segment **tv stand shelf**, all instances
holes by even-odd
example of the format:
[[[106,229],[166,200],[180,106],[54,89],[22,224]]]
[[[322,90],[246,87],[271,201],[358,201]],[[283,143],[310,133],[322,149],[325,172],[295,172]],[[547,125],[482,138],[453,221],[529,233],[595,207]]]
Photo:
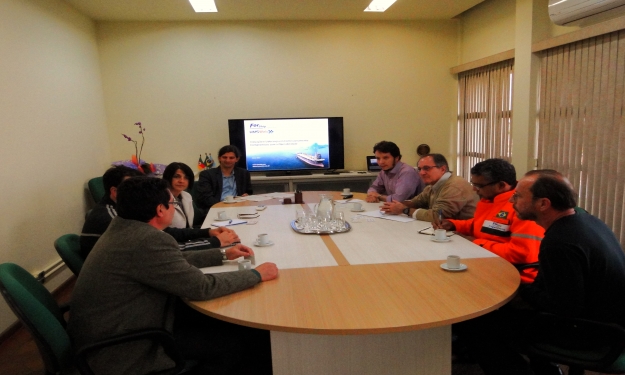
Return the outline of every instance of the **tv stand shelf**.
[[[299,190],[306,191],[323,191],[321,190],[336,191],[343,190],[343,188],[349,188],[355,192],[366,192],[369,187],[376,178],[378,173],[364,172],[366,173],[350,172],[341,172],[343,173],[326,175],[322,173],[317,174],[305,175],[275,176],[265,176],[265,174],[252,174],[251,177],[254,194],[261,194],[275,192],[286,192]]]

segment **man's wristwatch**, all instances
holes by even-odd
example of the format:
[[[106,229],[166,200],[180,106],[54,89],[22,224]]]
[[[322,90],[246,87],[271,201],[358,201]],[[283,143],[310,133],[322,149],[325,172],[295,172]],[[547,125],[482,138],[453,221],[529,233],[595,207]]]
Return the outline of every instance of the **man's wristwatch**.
[[[410,208],[408,207],[406,207],[402,212],[407,215],[410,216]]]
[[[220,251],[222,255],[222,257],[224,261],[229,259],[227,258],[226,253],[226,249],[222,249],[224,248],[220,249]]]

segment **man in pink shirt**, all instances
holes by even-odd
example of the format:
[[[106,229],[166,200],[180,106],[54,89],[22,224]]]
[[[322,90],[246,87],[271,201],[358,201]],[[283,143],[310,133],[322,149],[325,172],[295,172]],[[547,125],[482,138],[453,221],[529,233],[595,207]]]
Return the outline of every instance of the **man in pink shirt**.
[[[378,164],[382,170],[367,192],[367,202],[390,202],[394,200],[401,201],[407,200],[412,198],[423,190],[424,184],[421,178],[413,167],[400,161],[401,159],[400,149],[395,143],[386,141],[381,141],[374,146],[373,150],[377,160]]]

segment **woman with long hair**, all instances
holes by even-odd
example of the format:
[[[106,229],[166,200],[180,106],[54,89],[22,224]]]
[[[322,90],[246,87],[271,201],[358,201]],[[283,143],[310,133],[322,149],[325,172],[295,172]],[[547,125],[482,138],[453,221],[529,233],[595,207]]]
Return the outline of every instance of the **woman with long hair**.
[[[167,181],[170,185],[170,190],[175,199],[178,203],[175,208],[175,213],[170,227],[181,228],[193,228],[194,212],[192,195],[185,190],[189,190],[193,187],[194,179],[194,175],[192,169],[186,164],[179,162],[173,162],[166,167],[163,173],[163,179]]]

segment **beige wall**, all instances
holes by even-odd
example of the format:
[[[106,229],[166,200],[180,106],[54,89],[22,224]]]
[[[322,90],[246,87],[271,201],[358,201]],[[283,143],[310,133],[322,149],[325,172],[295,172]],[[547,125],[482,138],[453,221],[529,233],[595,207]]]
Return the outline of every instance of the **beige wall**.
[[[370,155],[373,144],[383,139],[395,141],[402,151],[406,162],[416,164],[416,145],[429,142],[433,150],[449,154],[452,130],[455,125],[456,82],[448,70],[457,60],[457,21],[441,22],[395,22],[389,23],[333,22],[159,23],[103,23],[98,25],[98,43],[100,48],[108,125],[113,159],[126,159],[134,150],[133,145],[122,138],[121,133],[134,132],[133,123],[140,120],[146,127],[146,147],[143,154],[146,160],[167,164],[172,161],[183,161],[194,169],[199,155],[209,151],[214,155],[221,146],[228,143],[227,122],[228,118],[344,116],[345,125],[345,169],[365,169],[365,155]]]
[[[470,62],[502,52],[516,48],[518,35],[515,25],[520,21],[516,19],[517,5],[527,3],[527,0],[485,0],[485,1],[468,10],[458,17],[460,21],[460,60],[457,65]],[[553,24],[549,18],[547,6],[549,0],[532,0],[533,13],[530,20],[522,19],[522,23],[531,22],[524,27],[520,27],[522,31],[530,34],[533,42],[537,42],[574,31],[579,30],[581,26],[561,26]]]
[[[516,0],[487,0],[464,12],[459,18],[461,22],[460,33],[460,59],[458,65],[473,61],[515,48],[515,14]]]
[[[65,233],[80,233],[85,211],[84,184],[89,177],[100,174],[110,159],[94,26],[93,22],[73,11],[62,2],[53,0],[2,0],[0,4],[0,119],[0,152],[4,218],[0,227],[0,263],[11,262],[17,263],[32,273],[38,273],[60,259],[53,247],[54,239]],[[0,333],[16,320],[2,300],[0,304]],[[65,272],[54,281],[63,281],[70,273]]]

